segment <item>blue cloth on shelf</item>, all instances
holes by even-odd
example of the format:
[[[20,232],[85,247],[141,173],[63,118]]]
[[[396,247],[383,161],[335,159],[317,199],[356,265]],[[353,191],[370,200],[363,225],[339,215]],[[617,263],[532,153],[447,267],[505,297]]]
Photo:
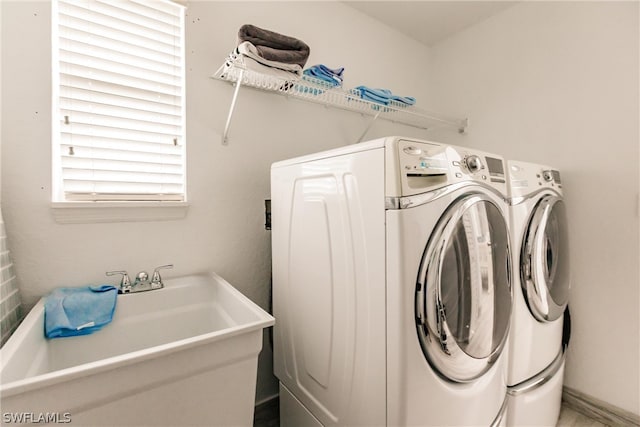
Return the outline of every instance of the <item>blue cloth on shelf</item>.
[[[45,298],[45,337],[50,338],[65,337],[90,334],[100,329],[111,321],[115,310],[117,298],[117,288],[110,285],[100,285],[75,288],[58,288]]]
[[[391,100],[392,92],[386,89],[379,89],[369,88],[365,86],[359,86],[355,88],[359,93],[360,97],[366,100],[378,103],[385,105],[389,104]]]
[[[416,103],[416,99],[414,97],[393,95],[392,98],[393,101],[408,105],[413,105]]]
[[[392,102],[400,103],[408,106],[416,104],[416,99],[408,96],[402,97],[403,96],[394,95],[389,89],[373,88],[365,86],[359,86],[355,88],[361,98],[373,102],[385,105],[388,105]]]
[[[335,68],[335,69],[330,68],[323,64],[318,64],[305,69],[303,72],[304,75],[310,76],[320,80],[332,86],[341,86],[343,81],[344,67]]]

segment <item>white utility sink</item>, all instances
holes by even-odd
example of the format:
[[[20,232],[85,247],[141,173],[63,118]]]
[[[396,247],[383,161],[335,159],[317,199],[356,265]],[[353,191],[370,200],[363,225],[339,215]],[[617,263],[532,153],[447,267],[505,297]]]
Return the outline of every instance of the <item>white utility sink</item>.
[[[0,351],[0,398],[4,413],[67,417],[81,425],[252,425],[258,354],[262,346],[262,329],[274,325],[274,319],[216,274],[210,273],[165,280],[165,288],[147,292],[119,295],[113,321],[101,330],[89,335],[48,340],[44,336],[44,301],[39,302]]]

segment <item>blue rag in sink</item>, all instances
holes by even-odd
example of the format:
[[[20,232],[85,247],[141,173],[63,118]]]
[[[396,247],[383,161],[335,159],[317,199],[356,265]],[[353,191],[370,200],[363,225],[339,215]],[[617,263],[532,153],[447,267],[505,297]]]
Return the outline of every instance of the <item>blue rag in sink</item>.
[[[65,337],[91,334],[111,322],[115,309],[117,298],[117,288],[110,285],[100,285],[75,288],[58,288],[45,298],[45,337],[50,338]]]

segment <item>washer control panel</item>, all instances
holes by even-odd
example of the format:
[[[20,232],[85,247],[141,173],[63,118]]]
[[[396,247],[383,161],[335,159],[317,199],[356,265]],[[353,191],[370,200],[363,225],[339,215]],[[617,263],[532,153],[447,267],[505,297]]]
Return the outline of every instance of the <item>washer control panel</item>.
[[[495,187],[500,191],[506,193],[505,162],[501,157],[474,150],[424,141],[410,140],[399,140],[397,149],[399,165],[400,177],[402,184],[402,195],[410,195],[420,193],[446,184],[450,184],[459,181],[478,181]]]

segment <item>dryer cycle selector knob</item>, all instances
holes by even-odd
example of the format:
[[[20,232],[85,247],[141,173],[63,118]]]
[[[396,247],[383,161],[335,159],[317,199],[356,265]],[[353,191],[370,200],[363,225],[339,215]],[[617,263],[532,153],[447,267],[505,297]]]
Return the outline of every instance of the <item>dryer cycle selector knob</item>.
[[[478,172],[478,171],[482,169],[482,163],[480,157],[476,155],[469,155],[471,156],[467,156],[464,160],[464,163],[467,169],[472,173]]]
[[[551,171],[549,170],[544,170],[542,174],[545,181],[550,182],[553,180],[553,175]]]

